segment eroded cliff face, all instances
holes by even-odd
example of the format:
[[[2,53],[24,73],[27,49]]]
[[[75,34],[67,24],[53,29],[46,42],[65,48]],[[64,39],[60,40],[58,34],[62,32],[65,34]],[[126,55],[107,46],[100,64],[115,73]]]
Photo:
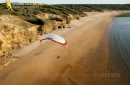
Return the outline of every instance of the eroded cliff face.
[[[34,24],[25,20],[21,19],[17,16],[9,15],[1,15],[0,18],[0,69],[4,67],[8,63],[12,61],[12,59],[16,56],[12,56],[16,49],[17,50],[23,47],[24,46],[28,45],[33,42],[37,40],[39,40],[38,36],[41,35],[50,33],[55,30],[63,28],[65,28],[66,24],[69,24],[73,17],[72,15],[66,16],[69,18],[65,19],[60,16],[53,14],[42,13],[37,15],[36,14],[36,19],[40,20],[40,23],[42,24]],[[36,22],[39,23],[39,21]]]
[[[41,20],[42,23],[41,26],[38,27],[38,33],[39,35],[51,33],[53,31],[58,29],[65,28],[65,27],[67,23],[66,19],[62,18],[62,17],[55,14],[43,13],[36,15],[37,18]]]
[[[38,38],[37,34],[37,30],[38,26],[35,26],[25,21],[20,19],[15,16],[9,15],[4,15],[0,16],[0,65],[1,67],[6,63],[12,60],[13,56],[11,55],[13,55],[13,51],[22,47],[26,45],[28,45],[32,42],[37,40]]]

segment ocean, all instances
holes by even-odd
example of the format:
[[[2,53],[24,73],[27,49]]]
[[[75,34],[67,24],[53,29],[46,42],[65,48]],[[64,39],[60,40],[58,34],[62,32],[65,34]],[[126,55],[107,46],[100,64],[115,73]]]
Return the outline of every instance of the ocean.
[[[110,25],[109,34],[109,43],[108,47],[109,49],[109,62],[111,65],[113,69],[112,71],[119,73],[120,73],[120,77],[122,78],[122,82],[124,82],[124,85],[129,85],[130,83],[130,17],[116,17]]]

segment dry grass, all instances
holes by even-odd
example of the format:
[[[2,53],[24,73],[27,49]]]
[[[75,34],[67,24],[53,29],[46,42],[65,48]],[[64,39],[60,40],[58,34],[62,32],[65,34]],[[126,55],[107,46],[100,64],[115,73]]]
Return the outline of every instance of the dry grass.
[[[1,40],[0,43],[0,66],[4,66],[4,64],[5,64],[12,59],[13,51],[13,50],[21,48],[26,45],[30,44],[32,41],[36,41],[37,37],[37,32],[36,28],[32,28],[33,26],[33,25],[23,20],[19,19],[15,16],[7,15],[1,15],[0,18],[1,23],[0,24],[0,31],[1,29],[0,36]]]

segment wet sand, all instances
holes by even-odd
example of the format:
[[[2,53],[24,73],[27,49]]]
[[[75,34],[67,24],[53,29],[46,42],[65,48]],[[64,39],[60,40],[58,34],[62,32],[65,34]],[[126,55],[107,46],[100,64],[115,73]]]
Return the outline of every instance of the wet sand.
[[[108,38],[109,28],[108,30],[109,25],[112,21],[113,20],[115,15],[120,14],[120,12],[106,12],[108,13],[103,13],[91,15],[87,17],[82,18],[78,21],[73,21],[70,26],[72,26],[72,28],[67,28],[70,30],[60,34],[60,32],[53,32],[60,35],[65,38],[68,42],[69,46],[67,49],[56,43],[52,42],[49,41],[41,45],[27,54],[23,57],[7,66],[3,69],[0,72],[0,85],[105,85],[124,85],[121,81],[120,73],[119,73],[112,69],[110,62],[109,64],[108,47]],[[58,59],[56,58],[58,54],[62,58]]]

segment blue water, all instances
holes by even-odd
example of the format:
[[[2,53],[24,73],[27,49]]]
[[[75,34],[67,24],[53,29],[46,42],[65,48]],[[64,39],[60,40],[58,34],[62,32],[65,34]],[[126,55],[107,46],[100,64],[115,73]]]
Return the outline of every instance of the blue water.
[[[130,17],[118,17],[116,18],[115,18],[113,22],[112,22],[110,26],[109,39],[109,60],[113,67],[116,71],[117,72],[119,72],[122,78],[122,81],[124,81],[127,83],[123,85],[125,85],[130,84]]]

